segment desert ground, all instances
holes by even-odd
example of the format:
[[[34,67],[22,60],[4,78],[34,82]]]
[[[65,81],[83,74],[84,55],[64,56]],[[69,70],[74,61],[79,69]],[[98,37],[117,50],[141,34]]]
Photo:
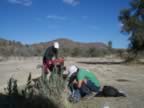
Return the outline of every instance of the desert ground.
[[[74,105],[75,108],[144,108],[144,84],[143,86],[144,78],[144,65],[132,64],[123,64],[121,59],[116,59],[112,57],[98,58],[74,58],[68,57],[66,58],[65,59],[65,65],[68,66],[72,64],[75,64],[80,67],[93,71],[96,75],[97,77],[100,81],[102,86],[105,85],[109,85],[113,86],[118,89],[125,92],[128,96],[126,98],[122,97],[117,98],[113,98],[95,97],[89,100],[82,101]],[[17,58],[11,57],[13,58],[9,58],[9,60],[0,61],[0,91],[4,93],[4,89],[7,85],[7,83],[10,77],[14,77],[18,81],[18,85],[23,85],[26,83],[29,73],[32,73],[32,78],[36,78],[40,76],[41,74],[41,69],[37,69],[37,65],[41,64],[43,62],[42,61],[41,57],[21,58]],[[105,106],[110,106],[108,107],[103,107]]]

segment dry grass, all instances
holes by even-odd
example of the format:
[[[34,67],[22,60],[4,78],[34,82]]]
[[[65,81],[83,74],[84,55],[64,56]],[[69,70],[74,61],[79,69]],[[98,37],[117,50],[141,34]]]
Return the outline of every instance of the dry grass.
[[[69,102],[67,100],[67,95],[64,93],[65,81],[60,77],[56,74],[55,74],[51,77],[49,81],[46,79],[42,79],[41,77],[37,79],[38,80],[34,82],[31,78],[31,73],[28,78],[26,86],[20,91],[18,88],[17,84],[17,80],[10,78],[8,84],[6,89],[5,87],[5,95],[3,94],[0,95],[0,100],[2,100],[0,103],[0,108],[49,108],[71,108],[71,106]],[[5,106],[2,105],[6,102],[8,104]]]

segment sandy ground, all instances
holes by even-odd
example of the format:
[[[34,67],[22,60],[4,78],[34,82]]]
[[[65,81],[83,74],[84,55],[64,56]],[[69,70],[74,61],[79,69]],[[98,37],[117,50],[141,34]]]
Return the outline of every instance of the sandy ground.
[[[11,58],[7,61],[0,62],[0,86],[1,84],[0,89],[0,91],[3,91],[3,88],[5,88],[7,83],[10,78],[11,77],[15,78],[18,82],[18,85],[22,85],[25,84],[29,75],[30,72],[32,74],[32,78],[35,78],[41,75],[41,69],[37,69],[37,65],[40,64],[41,64],[41,58]]]
[[[100,81],[102,86],[105,85],[110,85],[115,87],[125,92],[128,96],[125,98],[119,97],[121,98],[92,98],[91,100],[83,101],[75,105],[74,106],[78,108],[104,108],[104,104],[109,106],[109,108],[144,108],[144,84],[143,86],[144,78],[144,65],[134,65],[118,64],[122,61],[121,60],[109,58],[66,58],[65,61],[65,65],[68,66],[72,64],[76,64],[80,67],[91,70],[95,73],[97,77]],[[38,66],[37,65],[41,64],[41,58],[23,58],[19,59],[17,58],[13,58],[7,61],[1,61],[0,64],[0,91],[2,92],[7,83],[9,78],[12,77],[16,78],[18,80],[18,84],[21,85],[25,84],[26,81],[29,74],[30,73],[32,73],[32,77],[35,78],[41,75],[41,70],[36,68]]]

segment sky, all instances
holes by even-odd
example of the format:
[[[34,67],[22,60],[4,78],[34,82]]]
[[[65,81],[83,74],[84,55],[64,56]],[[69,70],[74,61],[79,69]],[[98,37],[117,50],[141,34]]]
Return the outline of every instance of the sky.
[[[0,37],[6,39],[19,41],[25,44],[29,44],[41,42],[45,42],[53,40],[60,38],[66,38],[71,39],[75,41],[86,42],[101,42],[108,43],[108,41],[112,41],[114,48],[126,48],[128,45],[128,37],[120,32],[121,28],[120,23],[118,20],[118,17],[121,9],[129,7],[129,0],[0,0]]]

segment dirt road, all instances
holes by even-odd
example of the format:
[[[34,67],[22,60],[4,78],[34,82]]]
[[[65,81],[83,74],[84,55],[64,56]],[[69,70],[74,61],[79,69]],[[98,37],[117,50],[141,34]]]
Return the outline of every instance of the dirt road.
[[[94,72],[100,81],[102,85],[111,85],[123,91],[128,95],[127,98],[94,98],[90,100],[85,101],[81,101],[80,103],[75,105],[75,107],[80,108],[96,108],[94,107],[100,108],[104,108],[104,104],[109,106],[109,108],[144,108],[144,84],[143,86],[144,78],[144,65],[131,65],[121,64],[121,60],[108,58],[66,58],[65,66],[69,66],[71,64],[76,64],[81,67],[88,69]],[[1,87],[0,88],[2,92],[4,90],[3,89],[6,85],[9,78],[12,76],[18,80],[18,84],[20,85],[25,84],[25,83],[30,72],[31,72],[33,78],[37,77],[41,75],[41,70],[39,70],[35,67],[39,64],[41,64],[41,58],[26,58],[21,60],[17,59],[13,59],[6,61],[4,61],[0,62],[0,83]]]

